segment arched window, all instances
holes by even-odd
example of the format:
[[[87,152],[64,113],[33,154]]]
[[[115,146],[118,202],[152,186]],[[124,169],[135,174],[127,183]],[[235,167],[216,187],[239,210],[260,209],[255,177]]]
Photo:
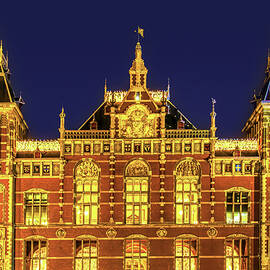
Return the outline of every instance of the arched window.
[[[196,270],[198,265],[198,253],[199,255],[198,248],[198,240],[195,236],[191,235],[184,235],[176,239],[175,244],[175,269],[178,270]]]
[[[198,163],[194,159],[190,158],[186,158],[185,160],[179,162],[174,173],[176,178],[175,191],[176,216],[176,224],[198,224],[199,200],[199,190],[198,186],[200,177],[200,167]]]
[[[248,223],[249,219],[249,190],[245,189],[241,187],[235,187],[226,191],[226,222],[229,224],[244,224]]]
[[[148,200],[149,180],[149,176],[150,172],[148,166],[144,160],[138,159],[139,160],[134,160],[130,162],[127,166],[125,170],[125,178],[126,200],[126,224],[148,224]]]
[[[0,184],[0,223],[4,223],[5,221],[5,186],[2,184]]]
[[[125,240],[125,270],[147,270],[148,268],[148,241],[144,236],[138,235],[139,236],[134,235]]]
[[[28,270],[47,270],[47,241],[44,239],[39,239],[35,238],[35,239],[26,240],[25,243],[25,269]]]
[[[24,194],[25,219],[25,224],[28,225],[47,225],[48,223],[48,195],[46,191],[39,189],[31,189]]]
[[[79,238],[81,239],[76,239],[75,242],[75,252],[76,250],[75,257],[75,270],[97,270],[98,260],[97,240],[95,238],[83,237]]]
[[[225,241],[225,253],[226,259],[225,257],[226,270],[246,270],[248,269],[249,261],[249,253],[248,238],[247,238],[243,235],[232,235],[231,237],[227,237]]]
[[[81,162],[76,166],[75,171],[75,223],[79,225],[86,224],[98,224],[98,215],[99,201],[98,197],[99,193],[99,169],[96,163],[94,163],[90,158]]]

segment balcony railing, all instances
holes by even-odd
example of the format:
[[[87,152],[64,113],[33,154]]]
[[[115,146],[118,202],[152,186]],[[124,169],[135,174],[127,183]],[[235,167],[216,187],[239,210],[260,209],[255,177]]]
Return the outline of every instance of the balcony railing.
[[[210,131],[208,130],[191,130],[193,129],[188,130],[182,129],[184,130],[166,130],[166,138],[209,138],[210,136]]]
[[[110,137],[110,131],[108,130],[65,130],[65,139],[109,139]]]

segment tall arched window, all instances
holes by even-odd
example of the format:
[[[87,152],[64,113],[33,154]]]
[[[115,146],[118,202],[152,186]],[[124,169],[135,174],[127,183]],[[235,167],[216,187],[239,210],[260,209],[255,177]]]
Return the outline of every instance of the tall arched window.
[[[96,163],[91,160],[92,159],[88,159],[81,162],[76,166],[75,171],[75,223],[79,225],[88,224],[98,224],[98,215],[99,201],[98,197],[99,193],[99,169]]]
[[[148,268],[148,241],[144,236],[140,235],[134,235],[125,240],[125,249],[124,247],[125,253],[125,270],[147,270]]]
[[[175,186],[176,222],[178,224],[198,224],[199,200],[199,182],[201,169],[199,164],[195,160],[191,158],[187,158],[179,162],[174,173],[176,180]]]
[[[192,235],[185,235],[178,237],[175,242],[175,269],[178,270],[196,270],[198,265],[198,253],[199,255],[198,246],[198,238]]]
[[[47,243],[46,239],[35,237],[36,238],[30,239],[25,241],[25,269],[28,270],[47,270]]]
[[[138,159],[130,162],[127,166],[125,170],[125,178],[126,200],[126,224],[148,224],[148,202],[149,178],[150,172],[149,168],[147,164],[144,160]]]
[[[233,235],[228,237],[227,237],[225,241],[225,253],[226,259],[225,257],[226,270],[247,270],[249,266],[249,250],[248,239],[246,236],[242,235]]]
[[[97,240],[93,237],[85,236],[75,240],[75,260],[74,264],[75,266],[75,270],[97,270],[98,268],[98,257]]]

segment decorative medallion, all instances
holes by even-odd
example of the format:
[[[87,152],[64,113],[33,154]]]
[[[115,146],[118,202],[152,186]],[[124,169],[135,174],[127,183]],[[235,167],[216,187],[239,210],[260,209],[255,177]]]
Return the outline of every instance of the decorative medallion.
[[[210,227],[207,232],[208,237],[213,238],[215,238],[217,236],[218,232],[216,228],[212,227]]]
[[[168,236],[167,235],[167,230],[164,228],[160,228],[160,229],[156,231],[157,236],[161,238]]]
[[[186,159],[182,161],[181,161],[177,167],[176,172],[176,176],[181,176],[179,177],[188,176],[199,176],[200,174],[200,167],[196,161],[192,159]]]
[[[143,176],[147,177],[148,175],[148,167],[144,161],[140,160],[134,160],[129,163],[126,169],[126,176]]]
[[[95,163],[90,160],[84,160],[84,161],[80,163],[76,169],[76,176],[83,177],[83,178],[88,177],[97,178],[99,173],[98,167]]]
[[[222,166],[221,163],[216,163],[215,167],[215,171],[217,174],[221,174],[222,170]]]
[[[64,229],[60,228],[56,231],[56,236],[59,238],[64,238],[66,235],[66,231]]]
[[[106,232],[107,237],[110,238],[115,238],[117,234],[116,230],[113,228],[109,228]]]

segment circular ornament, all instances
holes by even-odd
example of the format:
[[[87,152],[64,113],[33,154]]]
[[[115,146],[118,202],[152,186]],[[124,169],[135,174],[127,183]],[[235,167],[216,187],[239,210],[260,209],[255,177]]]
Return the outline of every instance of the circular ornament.
[[[161,237],[166,237],[167,235],[167,230],[164,228],[160,228],[159,231],[158,229],[156,233],[158,237],[163,238]]]
[[[59,238],[64,238],[66,235],[66,231],[64,229],[60,228],[56,231],[56,236]]]
[[[212,227],[210,227],[207,232],[208,237],[213,238],[215,238],[217,236],[218,232],[216,228]]]
[[[110,238],[115,238],[117,234],[116,230],[113,228],[109,228],[106,232],[107,237]]]

